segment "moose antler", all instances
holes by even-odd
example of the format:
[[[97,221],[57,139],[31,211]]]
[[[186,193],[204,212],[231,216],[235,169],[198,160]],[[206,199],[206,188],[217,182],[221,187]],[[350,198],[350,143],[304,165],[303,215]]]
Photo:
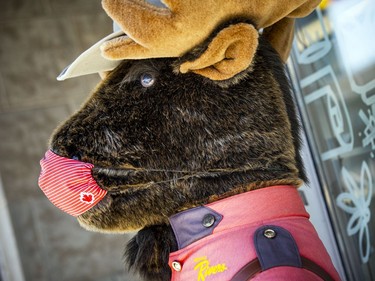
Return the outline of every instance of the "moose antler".
[[[153,6],[144,0],[103,0],[102,5],[109,16],[118,23],[127,36],[120,37],[107,42],[102,45],[102,54],[109,59],[133,59],[159,57],[179,57],[189,50],[203,42],[219,24],[233,18],[245,18],[251,20],[257,29],[264,28],[264,34],[279,53],[282,59],[286,60],[289,54],[292,38],[294,18],[306,16],[319,4],[321,0],[292,0],[288,1],[268,0],[172,0],[161,0],[167,8]]]

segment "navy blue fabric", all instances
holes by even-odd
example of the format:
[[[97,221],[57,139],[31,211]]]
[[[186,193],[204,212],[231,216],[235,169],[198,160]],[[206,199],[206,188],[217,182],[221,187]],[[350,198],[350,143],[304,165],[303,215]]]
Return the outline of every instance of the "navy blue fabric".
[[[302,268],[302,264],[301,259],[297,245],[294,239],[290,233],[285,229],[279,226],[267,225],[268,226],[263,226],[257,229],[254,236],[254,242],[257,254],[262,270],[263,271],[274,267],[283,266],[290,266]],[[269,238],[265,237],[264,233],[266,229],[271,229],[275,231],[276,234],[274,238]]]
[[[178,243],[178,248],[181,249],[200,239],[212,234],[213,231],[222,219],[222,215],[207,207],[202,206],[178,213],[169,218],[171,225]],[[203,222],[204,217],[209,214],[215,216],[215,221],[211,227],[204,227]]]

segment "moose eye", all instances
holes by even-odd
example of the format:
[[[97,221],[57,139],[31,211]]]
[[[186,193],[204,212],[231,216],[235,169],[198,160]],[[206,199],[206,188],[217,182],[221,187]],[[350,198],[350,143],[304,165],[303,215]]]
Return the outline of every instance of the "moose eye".
[[[142,73],[140,80],[141,78],[141,83],[143,87],[149,87],[153,85],[155,81],[155,79],[153,75],[149,73],[144,73],[143,75]]]

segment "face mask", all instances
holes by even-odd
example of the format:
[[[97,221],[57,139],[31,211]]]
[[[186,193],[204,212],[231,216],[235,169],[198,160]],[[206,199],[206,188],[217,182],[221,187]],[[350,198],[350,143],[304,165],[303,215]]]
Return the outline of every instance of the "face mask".
[[[107,193],[107,191],[100,188],[92,177],[91,171],[94,165],[87,163],[59,156],[49,150],[46,153],[44,158],[40,161],[41,167],[41,171],[39,179],[39,186],[48,198],[56,207],[73,216],[79,216],[97,204]]]

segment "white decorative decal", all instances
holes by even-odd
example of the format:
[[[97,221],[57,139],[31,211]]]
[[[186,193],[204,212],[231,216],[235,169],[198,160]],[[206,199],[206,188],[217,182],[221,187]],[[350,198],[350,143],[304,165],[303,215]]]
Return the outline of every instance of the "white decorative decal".
[[[354,279],[359,280],[373,275],[374,250],[373,239],[374,218],[370,213],[375,211],[371,201],[374,195],[375,135],[375,36],[373,36],[375,28],[375,0],[347,0],[345,1],[330,1],[324,11],[318,9],[305,18],[296,21],[296,29],[289,67],[289,71],[296,90],[297,101],[300,107],[302,118],[318,169],[318,173],[322,180],[328,209],[338,226],[336,235],[343,239],[343,244],[338,245],[343,253],[342,262]],[[354,255],[359,258],[351,259]],[[332,200],[338,204],[331,204]]]
[[[297,35],[302,42],[303,40],[303,44],[299,44],[295,39],[293,43],[294,49],[299,51],[296,57],[299,64],[305,65],[310,64],[326,56],[331,49],[332,48],[332,44],[329,38],[329,35],[325,26],[321,10],[318,7],[315,11],[319,20],[317,26],[316,33],[312,34],[303,30],[298,30]]]
[[[336,76],[331,66],[327,65],[301,80],[300,83],[301,88],[305,88],[312,84],[325,79],[332,82],[306,95],[305,98],[306,105],[309,106],[314,102],[319,102],[324,103],[328,114],[331,130],[335,139],[336,139],[338,144],[321,153],[321,159],[324,161],[334,158],[352,150],[354,142],[354,138],[352,125],[349,113],[339,84]]]
[[[359,94],[366,105],[370,105],[375,103],[375,82],[374,75],[364,75],[364,73],[372,73],[365,69],[371,66],[375,63],[375,53],[372,48],[375,44],[375,36],[369,36],[375,30],[375,1],[363,1],[353,0],[351,1],[337,1],[330,11],[331,18],[335,27],[335,32],[338,43],[337,45],[341,54],[341,59],[345,67],[350,85],[353,92]]]
[[[371,216],[370,206],[373,193],[373,185],[372,178],[369,167],[364,160],[361,167],[360,182],[359,184],[344,166],[342,169],[342,176],[344,180],[344,183],[348,190],[348,192],[341,193],[336,199],[336,202],[338,206],[347,213],[351,215],[347,225],[347,234],[351,236],[359,232],[359,250],[361,259],[363,263],[367,263],[369,260],[371,244],[370,243],[370,237],[368,224],[369,224]]]
[[[370,145],[371,149],[375,151],[375,104],[373,104],[372,107],[372,114],[370,109],[369,111],[368,109],[368,118],[367,116],[363,110],[359,110],[359,116],[366,126],[364,130],[364,137],[362,141],[362,146],[365,147],[369,145]],[[373,159],[374,157],[374,152],[369,153]],[[359,135],[362,136],[362,134]]]

